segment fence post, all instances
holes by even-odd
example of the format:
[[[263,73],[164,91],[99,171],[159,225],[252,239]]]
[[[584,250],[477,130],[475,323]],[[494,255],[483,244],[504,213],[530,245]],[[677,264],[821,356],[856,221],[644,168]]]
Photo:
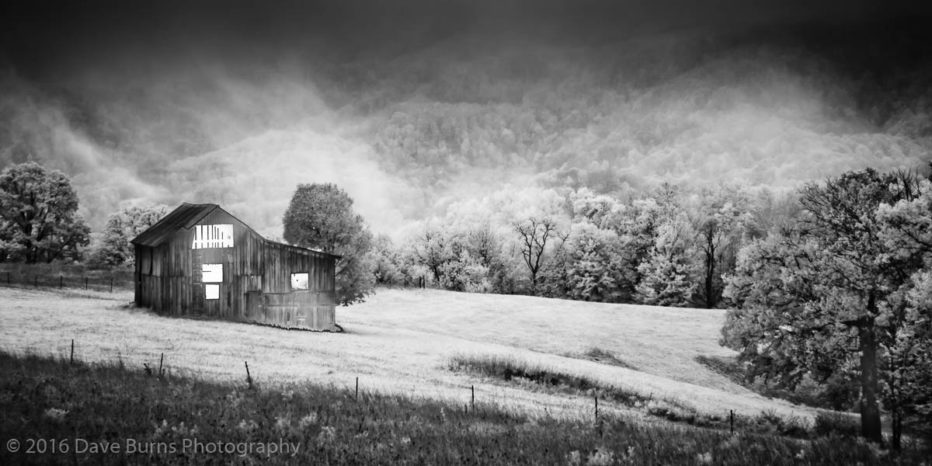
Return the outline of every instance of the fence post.
[[[248,362],[244,361],[245,369],[246,367],[247,377],[247,382],[250,388],[253,388],[253,380],[250,373],[248,366]]]
[[[163,367],[164,353],[161,353],[160,360],[158,375],[159,379],[160,378],[162,377],[163,369],[162,370]]]
[[[734,411],[732,410],[730,410],[730,431],[733,435],[734,431]]]
[[[471,385],[471,406],[472,410],[475,410],[475,394],[474,385]]]
[[[74,356],[74,339],[72,339],[71,342],[70,362],[70,364],[72,364],[73,366]]]
[[[355,400],[358,401],[359,387],[359,379],[357,376],[355,379]]]
[[[595,408],[594,412],[595,416],[595,422],[598,423],[598,417],[599,413],[598,404],[598,396],[594,394],[594,404]]]

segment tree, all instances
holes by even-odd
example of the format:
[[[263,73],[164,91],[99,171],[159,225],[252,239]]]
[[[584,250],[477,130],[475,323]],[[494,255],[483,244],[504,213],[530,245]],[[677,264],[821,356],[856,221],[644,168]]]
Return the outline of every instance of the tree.
[[[697,251],[700,255],[702,288],[699,296],[706,308],[713,308],[719,303],[724,285],[721,279],[723,272],[729,272],[733,269],[735,256],[741,240],[741,232],[743,225],[749,221],[749,215],[747,209],[747,201],[739,190],[722,187],[705,190],[700,193],[700,202],[692,216],[693,231],[696,235],[695,242]]]
[[[445,264],[453,259],[455,256],[451,248],[449,234],[441,228],[427,224],[418,237],[415,238],[412,245],[412,251],[415,261],[429,270],[433,278],[434,283],[441,284],[444,278]]]
[[[513,228],[521,236],[521,253],[525,263],[530,273],[531,281],[531,293],[536,295],[537,279],[548,240],[556,229],[556,223],[548,217],[541,218],[531,217],[524,221],[514,223]]]
[[[627,262],[618,237],[614,231],[600,228],[587,222],[573,224],[568,256],[569,264],[567,273],[567,295],[574,299],[605,302],[617,302],[630,296],[630,281],[632,277],[627,272]]]
[[[91,259],[94,263],[108,265],[119,265],[124,264],[133,265],[135,261],[134,249],[130,241],[139,234],[147,229],[167,214],[168,210],[166,206],[159,205],[157,206],[124,208],[109,217],[99,248],[95,251]]]
[[[890,314],[892,318],[882,328],[884,349],[889,356],[883,371],[884,391],[884,402],[891,412],[894,447],[898,448],[903,424],[912,418],[914,430],[924,430],[928,437],[932,440],[932,372],[928,368],[932,367],[932,180],[924,179],[918,185],[919,195],[906,197],[895,204],[881,205],[878,214],[884,225],[881,236],[890,250],[895,252],[901,262],[917,267],[910,279],[896,294]]]
[[[394,285],[402,280],[402,273],[399,265],[400,261],[399,256],[393,245],[391,238],[384,234],[380,234],[375,238],[373,254],[374,254],[373,274],[376,283],[382,285]]]
[[[297,189],[283,218],[284,230],[284,239],[291,244],[332,253],[342,256],[336,263],[336,291],[338,303],[344,305],[362,301],[372,290],[374,285],[373,264],[370,255],[373,239],[361,216],[357,215],[352,208],[353,201],[346,192],[333,184],[300,184]]]
[[[843,371],[856,371],[860,382],[862,435],[873,442],[881,443],[880,404],[880,371],[889,366],[889,353],[882,351],[896,331],[889,331],[889,326],[899,326],[903,290],[920,264],[915,255],[900,255],[882,235],[889,226],[879,215],[882,206],[914,199],[920,190],[915,178],[896,173],[884,174],[868,169],[830,178],[823,184],[810,184],[801,191],[802,219],[792,230],[752,244],[742,252],[735,275],[729,279],[727,294],[738,307],[729,311],[723,331],[723,343],[739,351],[741,360],[751,363],[755,372],[777,378],[792,388],[807,374],[822,382]]]
[[[694,236],[692,226],[681,205],[679,192],[676,186],[664,183],[654,192],[653,197],[643,204],[643,230],[639,239],[649,245],[647,256],[643,258],[637,267],[639,279],[635,287],[637,300],[646,304],[666,306],[686,306],[691,300],[696,286],[691,280],[694,271],[690,252],[691,240]],[[629,243],[639,248],[646,244]]]
[[[78,259],[79,248],[88,244],[89,229],[78,213],[78,198],[67,177],[59,171],[50,171],[33,161],[8,167],[0,175],[0,260],[23,260],[28,263],[43,261],[50,262],[57,259]]]

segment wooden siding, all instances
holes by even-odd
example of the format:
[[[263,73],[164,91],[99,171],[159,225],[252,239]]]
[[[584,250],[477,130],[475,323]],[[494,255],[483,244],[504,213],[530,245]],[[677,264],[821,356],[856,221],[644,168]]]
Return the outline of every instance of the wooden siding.
[[[194,229],[180,229],[167,241],[154,248],[136,244],[136,293],[137,305],[149,307],[160,313],[175,316],[197,316],[258,323],[285,327],[324,330],[335,329],[335,256],[268,241],[222,210],[218,209],[199,221],[198,225],[233,224],[233,248],[193,249]],[[202,264],[222,264],[219,299],[207,301],[201,274]],[[308,273],[308,290],[291,290],[292,273]]]

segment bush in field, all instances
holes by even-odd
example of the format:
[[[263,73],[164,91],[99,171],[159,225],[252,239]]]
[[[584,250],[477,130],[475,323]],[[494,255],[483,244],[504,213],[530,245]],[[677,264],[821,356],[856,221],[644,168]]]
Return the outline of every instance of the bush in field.
[[[337,261],[336,272],[336,288],[338,302],[343,305],[360,302],[371,292],[374,285],[373,260],[370,254],[373,238],[362,217],[355,213],[352,207],[353,201],[346,192],[333,184],[303,184],[298,186],[283,217],[284,231],[284,239],[293,244],[343,256]]]
[[[161,205],[156,206],[124,208],[109,217],[101,243],[90,258],[92,263],[103,265],[133,265],[135,261],[134,249],[131,243],[132,239],[153,225],[168,213],[168,207]]]
[[[30,263],[49,262],[58,259],[79,259],[80,247],[88,245],[89,229],[78,213],[78,198],[67,177],[59,171],[48,170],[32,161],[6,168],[0,175],[0,261],[12,260]]]

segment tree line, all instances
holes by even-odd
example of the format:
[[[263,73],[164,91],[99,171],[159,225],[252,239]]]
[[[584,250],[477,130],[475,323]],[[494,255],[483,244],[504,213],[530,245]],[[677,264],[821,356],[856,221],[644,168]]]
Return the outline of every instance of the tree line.
[[[745,245],[793,219],[799,210],[791,197],[764,190],[724,185],[694,189],[665,183],[645,193],[616,196],[596,193],[586,188],[556,192],[557,199],[527,215],[496,220],[488,216],[456,213],[445,218],[427,221],[397,244],[385,235],[375,238],[375,274],[378,284],[401,285],[425,280],[430,285],[451,290],[535,295],[578,300],[680,306],[723,307],[724,275],[734,272],[738,251]],[[464,221],[459,217],[476,218],[474,222]]]

